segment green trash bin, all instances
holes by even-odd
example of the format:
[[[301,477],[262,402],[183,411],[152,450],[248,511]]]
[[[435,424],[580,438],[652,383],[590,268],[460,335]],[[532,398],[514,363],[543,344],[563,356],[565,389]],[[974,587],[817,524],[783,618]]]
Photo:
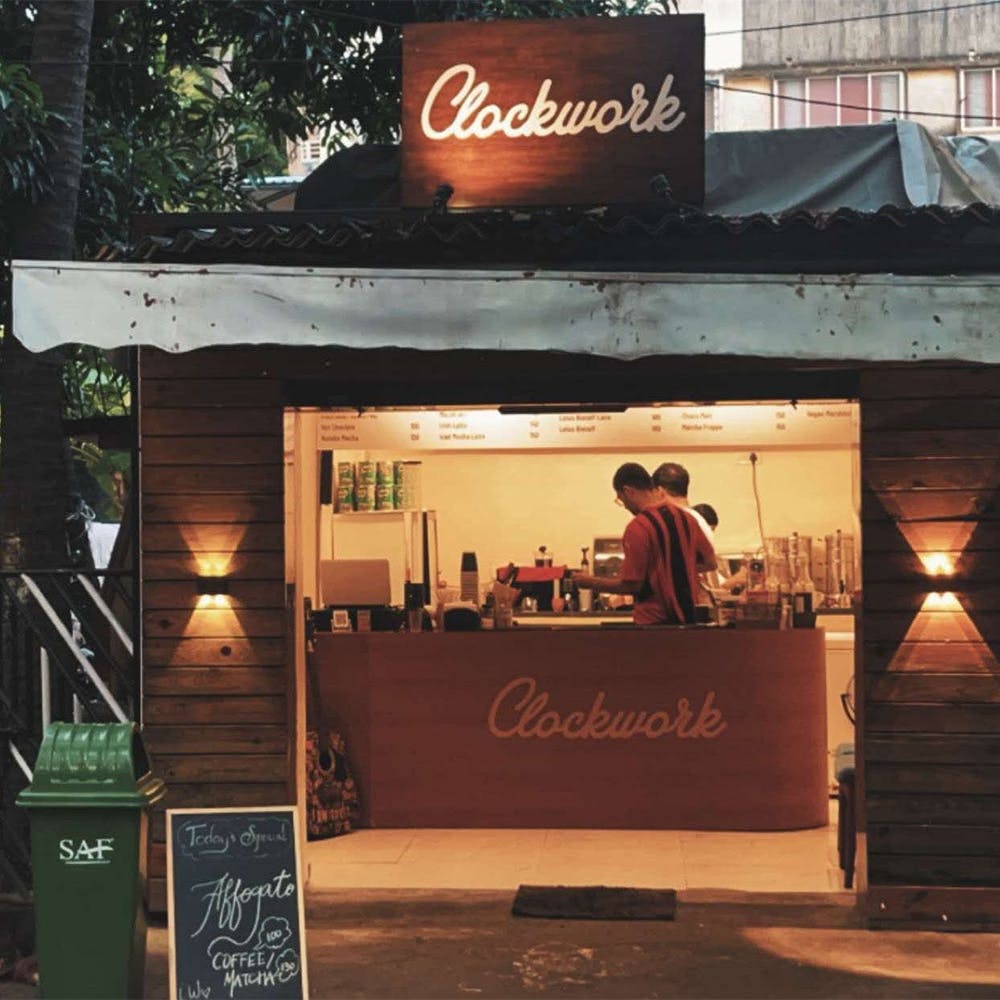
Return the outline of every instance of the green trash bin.
[[[149,760],[136,724],[87,724],[53,723],[46,730],[30,786],[17,799],[30,813],[37,940],[41,994],[47,998],[137,998],[142,996],[146,940],[145,887],[149,807],[166,793],[163,781],[151,775]]]

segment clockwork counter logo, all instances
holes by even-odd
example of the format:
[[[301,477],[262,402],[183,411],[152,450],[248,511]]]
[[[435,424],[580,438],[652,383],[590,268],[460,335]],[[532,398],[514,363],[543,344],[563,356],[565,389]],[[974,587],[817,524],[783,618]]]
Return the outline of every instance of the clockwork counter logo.
[[[114,837],[97,837],[92,839],[76,838],[65,838],[60,840],[58,847],[60,861],[69,866],[93,866],[110,864],[114,851]]]

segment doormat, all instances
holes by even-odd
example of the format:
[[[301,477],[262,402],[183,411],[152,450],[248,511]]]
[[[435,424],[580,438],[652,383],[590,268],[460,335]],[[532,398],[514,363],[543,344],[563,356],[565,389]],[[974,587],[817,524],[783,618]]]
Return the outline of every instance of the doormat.
[[[521,885],[518,890],[512,908],[512,915],[537,918],[610,920],[674,920],[676,915],[676,891],[672,889],[647,889],[592,886],[543,886]]]

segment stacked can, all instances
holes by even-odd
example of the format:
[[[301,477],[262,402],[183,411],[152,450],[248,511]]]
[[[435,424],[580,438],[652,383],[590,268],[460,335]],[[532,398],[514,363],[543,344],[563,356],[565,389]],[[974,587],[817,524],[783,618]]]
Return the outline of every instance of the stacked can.
[[[355,488],[355,474],[353,462],[337,462],[337,481],[335,497],[335,511],[342,512],[354,510]]]
[[[394,461],[392,464],[393,472],[394,494],[394,508],[399,509],[403,508],[402,496],[403,492],[403,461]]]
[[[378,461],[376,471],[375,504],[375,510],[393,510],[395,505],[394,463],[390,461]]]
[[[359,461],[357,466],[355,492],[356,510],[361,511],[371,511],[375,509],[376,489],[376,463],[372,461]]]
[[[396,482],[396,494],[398,507],[404,509],[421,509],[421,461],[401,461],[394,464],[394,473],[397,477]]]

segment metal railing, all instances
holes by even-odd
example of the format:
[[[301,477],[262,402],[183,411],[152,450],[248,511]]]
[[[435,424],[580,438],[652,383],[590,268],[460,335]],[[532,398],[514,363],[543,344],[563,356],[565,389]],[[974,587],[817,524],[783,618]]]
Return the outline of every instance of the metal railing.
[[[14,800],[29,781],[45,727],[52,721],[126,721],[139,718],[140,681],[137,655],[135,578],[130,570],[69,569],[37,571],[0,571],[0,857],[0,891],[28,892],[31,882],[27,819]]]

